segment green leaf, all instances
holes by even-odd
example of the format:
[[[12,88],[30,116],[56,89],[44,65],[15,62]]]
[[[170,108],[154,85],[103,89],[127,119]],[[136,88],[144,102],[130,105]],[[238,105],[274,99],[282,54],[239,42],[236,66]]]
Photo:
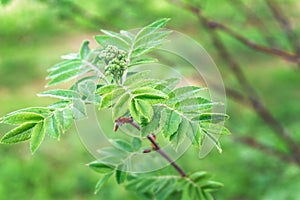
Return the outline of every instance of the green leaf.
[[[186,134],[189,128],[189,122],[184,118],[183,117],[180,123],[176,132],[172,135],[171,134],[170,141],[173,141],[173,143],[172,143],[175,148],[175,150],[177,150],[179,146],[184,140],[184,139],[186,136]]]
[[[146,101],[138,99],[135,100],[135,105],[137,110],[142,118],[146,119],[147,124],[152,118],[153,116],[153,109],[151,105]]]
[[[223,113],[203,113],[198,116],[193,118],[192,120],[196,121],[200,121],[200,123],[205,122],[216,123],[223,122],[229,118],[229,116]]]
[[[189,194],[190,196],[189,189],[189,184],[188,184],[183,188],[182,193],[181,200],[191,200]]]
[[[125,39],[131,43],[135,36],[134,34],[128,31],[122,30],[121,29],[120,34],[125,38],[127,38]]]
[[[174,134],[177,130],[180,123],[181,123],[182,119],[180,115],[174,111],[168,109],[164,109],[162,112],[161,116],[160,125],[162,128],[161,133],[167,138],[168,138]]]
[[[148,45],[144,47],[140,47],[133,50],[131,56],[131,58],[135,58],[144,55],[142,54],[150,53],[148,52],[152,51],[158,47],[161,46],[164,41],[163,39],[162,39],[158,41],[154,41],[152,42]]]
[[[125,89],[121,88],[118,88],[112,91],[112,92],[107,94],[102,97],[100,104],[100,109],[105,108],[107,108],[113,105],[121,96],[121,95],[125,93]]]
[[[54,114],[56,120],[58,124],[62,131],[63,132],[64,132],[70,128],[72,124],[73,120],[73,114],[72,109],[68,108],[65,108],[67,109],[57,110],[55,111]]]
[[[221,189],[221,188],[225,186],[221,183],[213,181],[208,181],[203,185],[201,187],[203,190],[211,192],[214,191]]]
[[[130,95],[127,93],[126,93],[122,95],[117,101],[114,107],[113,108],[113,118],[114,120],[125,115],[129,109],[127,108],[129,107]]]
[[[154,88],[158,90],[159,90],[167,94],[168,94],[179,84],[180,80],[181,79],[175,78],[169,78],[171,79],[167,79],[163,81]]]
[[[61,68],[64,68],[65,66],[72,65],[72,63],[80,62],[80,63],[82,62],[78,59],[73,59],[71,60],[66,60],[56,64],[53,66],[47,69],[48,73],[49,72],[55,71]]]
[[[90,163],[87,166],[89,167],[96,172],[105,174],[108,173],[112,172],[115,169],[111,166],[106,164],[99,161],[94,161]]]
[[[159,19],[146,26],[147,27],[151,27],[157,29],[164,27],[167,23],[169,20],[170,22],[170,18],[162,18],[160,19]]]
[[[154,33],[146,35],[143,37],[136,40],[135,45],[134,44],[135,49],[144,49],[151,48],[153,46],[159,46],[164,41],[163,39],[168,36],[171,32],[172,31],[159,31]],[[150,28],[150,30],[152,29],[154,28]],[[158,42],[159,40],[159,44]],[[156,45],[153,45],[154,44]]]
[[[145,64],[149,64],[158,62],[158,60],[154,58],[145,58],[141,59],[135,60],[133,62],[132,61],[128,67],[139,65]]]
[[[130,145],[132,144],[130,144],[124,140],[120,139],[111,139],[109,140],[112,145],[118,149],[122,151],[129,152],[134,152],[134,150],[132,146]]]
[[[15,111],[12,112],[7,114],[3,117],[3,119],[12,115],[14,115],[18,113],[32,113],[36,114],[41,115],[44,117],[49,115],[50,113],[50,109],[46,107],[28,107],[30,108],[25,108]]]
[[[159,130],[159,125],[161,117],[161,109],[159,107],[155,107],[153,108],[154,112],[152,119],[148,124],[142,126],[141,129],[141,133],[143,137],[144,135],[144,137],[154,132],[157,132],[158,128]]]
[[[69,60],[64,62],[60,65],[55,67],[56,68],[51,68],[49,71],[51,70],[51,72],[47,77],[47,79],[52,79],[71,71],[78,70],[80,69],[82,65],[82,61],[78,60]]]
[[[211,177],[211,175],[206,172],[202,171],[198,171],[200,172],[196,172],[189,176],[190,179],[194,182],[198,184],[200,184],[208,181]]]
[[[136,151],[140,149],[142,145],[142,143],[141,139],[140,139],[136,137],[135,136],[132,140],[131,144],[134,149],[135,151],[136,149]]]
[[[137,83],[138,82],[145,79],[145,78],[149,76],[150,71],[148,70],[144,71],[138,72],[130,76],[125,80],[124,85],[125,86],[130,86]]]
[[[153,113],[153,109],[151,105],[146,101],[138,99],[132,99],[130,103],[130,113],[134,120],[135,121],[140,124],[146,124],[152,119]]]
[[[81,47],[80,51],[80,55],[81,59],[86,59],[89,55],[91,51],[90,47],[89,49],[89,44],[90,42],[88,41],[84,41]]]
[[[87,115],[86,107],[83,101],[79,99],[75,99],[77,100],[73,100],[73,115],[76,120],[82,119],[86,117]]]
[[[65,101],[59,101],[54,103],[49,106],[50,109],[59,109],[69,107],[71,103],[72,102],[67,100]]]
[[[104,45],[105,47],[105,42],[111,38],[111,36],[105,35],[98,35],[94,37],[97,43],[103,47]]]
[[[102,96],[103,95],[111,93],[112,91],[120,87],[120,86],[115,85],[111,84],[112,85],[106,85],[101,87],[97,89],[96,93]]]
[[[117,169],[116,170],[115,174],[117,183],[120,184],[124,183],[126,179],[127,175],[126,169],[125,165],[120,165],[122,166]]]
[[[75,91],[71,90],[59,89],[54,89],[56,90],[51,90],[45,91],[41,93],[38,94],[39,97],[49,97],[56,98],[64,100],[68,100],[79,99],[80,97],[80,95]]]
[[[208,200],[215,200],[215,199],[209,192],[203,191],[202,190],[203,198],[203,199]]]
[[[83,98],[88,101],[94,101],[96,99],[96,95],[95,93],[96,89],[96,85],[94,81],[90,80],[85,80],[87,81],[84,81],[80,83],[79,82],[78,88],[79,92],[83,95]]]
[[[95,187],[95,192],[93,193],[97,194],[107,182],[112,175],[114,173],[110,173],[106,174],[100,178]]]
[[[146,176],[141,176],[135,177],[131,180],[127,182],[126,187],[127,190],[131,190],[138,193],[139,194],[147,196],[151,199],[157,199],[161,200],[168,199],[168,198],[176,189],[175,185],[177,181],[180,177],[174,176],[153,176],[150,175]]]
[[[176,108],[185,112],[196,112],[206,110],[212,108],[213,105],[216,105],[216,103],[214,103],[204,98],[200,97],[195,97],[197,98],[191,98],[185,99],[181,101],[176,103]]]
[[[153,99],[151,100],[160,99],[167,99],[168,97],[167,95],[160,91],[152,88],[150,87],[140,87],[142,88],[138,88],[134,90],[133,90],[132,94],[134,94],[135,98],[142,99]]]
[[[130,42],[128,38],[123,36],[120,34],[112,31],[104,30],[103,29],[100,31],[107,35],[113,38],[117,39],[121,42],[126,46],[130,46]]]
[[[7,115],[3,118],[1,122],[3,123],[15,125],[26,123],[37,123],[43,120],[45,118],[41,115],[36,113],[30,112],[16,112],[13,114]]]
[[[70,80],[80,77],[80,75],[81,75],[89,71],[91,69],[82,68],[82,67],[79,69],[75,69],[68,71],[65,72],[59,75],[54,78],[46,85],[51,86],[52,86],[69,81]]]
[[[44,127],[45,133],[46,133],[51,137],[57,139],[59,139],[60,133],[57,122],[54,116],[54,115],[51,116],[46,118],[44,122]]]
[[[202,126],[200,127],[210,133],[220,135],[230,135],[230,131],[225,127],[224,128],[223,124],[215,124],[206,122],[204,123],[201,122],[200,126]]]
[[[184,86],[186,87],[181,87],[174,90],[169,95],[169,99],[170,103],[176,103],[186,99],[192,98],[199,97],[199,96],[203,91],[207,89],[208,88],[204,88],[196,86]]]
[[[37,124],[35,123],[25,123],[13,129],[7,133],[3,136],[0,142],[4,144],[11,144],[20,142],[25,141],[31,138],[31,132],[30,132],[32,128]]]
[[[137,40],[140,38],[142,38],[146,36],[151,34],[157,30],[165,26],[166,24],[170,19],[168,18],[162,18],[164,19],[160,19],[152,23],[141,29],[138,33],[136,37],[136,41]]]
[[[35,152],[39,147],[43,140],[45,135],[45,132],[43,128],[43,124],[42,122],[37,124],[35,124],[37,125],[33,128],[32,133],[30,144],[30,149],[33,155],[34,152],[35,154]]]
[[[220,153],[222,153],[222,149],[217,139],[210,133],[206,130],[204,129],[200,129],[203,136],[204,134],[205,136],[205,137],[209,138],[209,139],[215,146],[219,152]]]

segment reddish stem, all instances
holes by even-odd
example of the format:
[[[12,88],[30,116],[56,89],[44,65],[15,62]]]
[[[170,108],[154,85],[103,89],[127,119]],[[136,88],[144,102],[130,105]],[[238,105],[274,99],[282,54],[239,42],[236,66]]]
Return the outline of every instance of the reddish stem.
[[[155,136],[153,133],[149,135],[148,134],[147,138],[151,143],[154,150],[160,154],[162,156],[178,171],[182,177],[186,177],[186,173],[183,170],[183,169],[178,166],[175,162],[166,152],[162,150],[158,144],[157,144],[155,140]],[[126,123],[130,124],[138,130],[140,130],[140,126],[136,123],[133,121],[132,117],[127,117],[129,118],[119,118],[116,120],[115,121],[115,131],[117,130],[119,126]]]

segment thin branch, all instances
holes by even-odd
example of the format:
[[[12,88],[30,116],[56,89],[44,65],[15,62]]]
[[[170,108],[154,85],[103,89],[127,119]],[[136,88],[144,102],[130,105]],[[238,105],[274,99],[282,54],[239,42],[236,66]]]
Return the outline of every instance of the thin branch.
[[[153,139],[149,134],[147,137],[147,138],[153,145],[154,146],[156,151],[164,157],[175,169],[179,172],[182,177],[186,177],[186,173],[175,163],[176,162],[172,160],[160,147]]]
[[[244,2],[240,0],[229,0],[231,1],[231,5],[235,7],[240,11],[246,13],[246,18],[247,16],[250,21],[251,19],[252,24],[255,24],[255,28],[258,28],[258,30],[263,36],[264,37],[266,42],[271,45],[275,45],[276,44],[274,38],[271,37],[272,33],[268,28],[268,27],[260,17]]]
[[[259,44],[256,43],[250,40],[236,32],[231,29],[223,24],[211,20],[207,20],[207,25],[212,29],[217,29],[222,31],[230,36],[234,38],[243,44],[255,50],[265,53],[274,55],[279,57],[290,62],[296,63],[300,63],[300,61],[295,54],[291,53],[292,52],[285,51],[281,49],[270,47]]]
[[[214,30],[220,24],[211,21],[203,15],[200,9],[192,6],[175,1],[171,1],[184,8],[188,9],[196,15],[205,28],[206,27],[210,34],[211,39],[221,58],[226,62],[245,91],[251,104],[253,108],[256,112],[261,118],[263,120],[269,125],[269,127],[273,129],[274,133],[286,143],[290,149],[291,155],[298,165],[300,165],[300,150],[299,146],[290,136],[290,135],[280,123],[263,104],[260,100],[254,89],[248,81],[241,67],[235,60],[229,52],[225,45],[223,43],[219,36]]]
[[[159,145],[155,142],[154,135],[155,134],[150,134],[152,135],[148,135],[147,138],[151,143],[155,151],[157,152],[167,160],[178,172],[182,177],[186,177],[186,173],[183,170],[183,169],[178,166],[173,159],[166,154],[166,152],[161,149]],[[140,126],[136,123],[133,121],[132,117],[127,117],[129,118],[119,118],[116,120],[115,121],[115,125],[114,130],[117,131],[120,125],[121,126],[123,124],[130,124],[138,130],[140,130]]]
[[[272,13],[274,17],[277,21],[280,26],[281,27],[294,50],[299,61],[300,57],[300,45],[297,36],[293,30],[293,29],[288,18],[284,16],[282,11],[280,7],[276,1],[274,0],[266,0],[266,2]],[[298,61],[298,66],[300,69],[300,64]]]
[[[260,150],[260,151],[265,153],[274,157],[276,157],[283,161],[290,163],[298,164],[294,162],[296,161],[295,160],[290,158],[289,155],[286,154],[273,148],[260,143],[253,138],[247,137],[239,137],[235,138],[235,140],[240,143],[244,144],[253,148],[254,149]]]
[[[298,58],[296,54],[280,49],[266,46],[259,44],[258,44],[254,42],[234,31],[225,25],[213,20],[209,19],[205,17],[205,26],[210,28],[212,30],[218,30],[222,31],[240,42],[248,47],[261,52],[269,54],[274,55],[290,62],[296,63],[300,63],[300,59]],[[174,3],[175,3],[188,10],[195,14],[197,16],[202,18],[202,20],[204,16],[202,14],[200,9],[186,4],[181,3],[175,0],[169,0]]]

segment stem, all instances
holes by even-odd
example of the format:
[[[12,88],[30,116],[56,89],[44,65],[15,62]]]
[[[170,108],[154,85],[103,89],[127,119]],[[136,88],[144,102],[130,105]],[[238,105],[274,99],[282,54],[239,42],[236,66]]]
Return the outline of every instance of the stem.
[[[266,2],[272,13],[274,17],[277,21],[279,24],[282,30],[285,34],[287,39],[289,40],[290,44],[293,48],[296,55],[299,60],[300,56],[300,44],[296,34],[292,27],[290,22],[288,18],[285,16],[284,15],[280,7],[276,1],[272,0],[266,0]],[[299,68],[300,70],[300,62],[297,63]]]
[[[169,162],[170,162],[171,165],[180,173],[182,177],[186,177],[186,173],[184,172],[182,168],[181,168],[176,164],[174,160],[167,155],[165,151],[163,151],[160,147],[153,139],[149,134],[147,137],[147,138],[153,145],[155,148],[155,150]]]
[[[158,144],[157,144],[153,138],[152,133],[151,135],[147,135],[147,139],[150,141],[153,146],[155,151],[157,152],[162,156],[177,170],[182,177],[186,177],[186,174],[183,169],[178,166],[175,162],[166,152],[162,150]],[[137,129],[138,130],[140,130],[140,126],[136,123],[133,121],[132,117],[127,117],[129,118],[118,118],[115,122],[115,128],[114,130],[116,131],[120,125],[127,123],[131,125]]]
[[[296,163],[300,166],[300,148],[298,144],[290,135],[290,134],[283,126],[273,115],[269,109],[263,104],[252,85],[248,81],[239,63],[234,59],[232,55],[215,30],[221,30],[227,33],[246,45],[251,47],[261,52],[264,48],[268,52],[282,57],[288,60],[298,62],[297,55],[287,52],[281,51],[283,50],[278,51],[268,47],[264,47],[256,44],[254,44],[242,36],[228,28],[228,27],[220,23],[211,20],[204,16],[200,8],[191,6],[181,2],[174,0],[170,2],[172,2],[188,10],[197,16],[199,21],[200,21],[209,33],[209,35],[217,51],[220,56],[228,65],[232,72],[235,76],[245,92],[247,93],[246,97],[251,104],[253,109],[269,127],[273,130],[274,134],[282,140],[286,144],[289,149],[290,156],[294,159]]]
[[[298,64],[300,63],[300,60],[297,54],[287,51],[286,51],[282,49],[269,46],[264,46],[266,45],[256,43],[250,40],[239,33],[233,30],[226,25],[210,19],[202,15],[202,10],[200,10],[200,8],[195,7],[176,0],[170,0],[168,1],[172,3],[185,9],[186,9],[194,14],[203,22],[205,26],[212,30],[218,30],[223,32],[240,42],[246,46],[254,50],[279,57],[287,61]]]
[[[91,68],[92,70],[96,71],[98,75],[101,79],[105,81],[106,84],[109,84],[109,81],[108,80],[102,72],[95,66],[91,63],[85,60],[83,60],[84,64],[85,64]]]

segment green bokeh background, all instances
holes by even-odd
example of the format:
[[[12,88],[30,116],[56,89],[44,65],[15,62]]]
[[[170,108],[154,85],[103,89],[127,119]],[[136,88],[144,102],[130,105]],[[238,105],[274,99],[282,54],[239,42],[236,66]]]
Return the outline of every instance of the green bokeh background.
[[[43,90],[46,83],[44,78],[47,74],[46,69],[60,60],[60,55],[78,50],[83,39],[92,39],[92,36],[99,33],[100,28],[116,30],[137,28],[163,17],[171,18],[168,28],[187,34],[203,45],[214,59],[224,79],[225,85],[240,90],[238,83],[221,59],[217,55],[206,32],[192,14],[163,0],[146,1],[142,0],[93,0],[89,1],[79,0],[12,0],[14,1],[2,0],[0,4],[0,115],[23,107],[49,104],[50,100],[37,98],[35,94]],[[214,175],[214,179],[223,182],[225,187],[215,194],[216,199],[235,200],[277,200],[286,199],[295,200],[300,199],[300,171],[298,167],[236,142],[233,135],[244,135],[256,138],[263,143],[285,151],[282,142],[274,136],[272,130],[250,109],[229,99],[227,109],[231,118],[228,123],[232,136],[221,138],[224,151],[221,155],[215,150],[206,158],[199,161],[197,153],[194,149],[189,150],[178,162],[188,171],[199,170],[209,171]],[[110,199],[138,199],[135,195],[126,191],[113,181],[109,182],[98,195],[94,195],[93,190],[99,176],[84,165],[94,159],[83,146],[74,127],[59,142],[47,138],[39,150],[33,157],[30,153],[28,143],[23,143],[12,146],[0,145],[0,199]],[[260,53],[249,49],[223,33],[222,38],[235,57],[242,65],[245,73],[266,105],[291,133],[293,138],[300,144],[300,104],[300,74],[295,65],[271,56]],[[252,13],[262,19],[264,26],[252,17],[247,16],[238,1],[228,0],[224,1],[214,0],[195,0],[190,2],[203,5],[205,15],[230,26],[248,38],[256,42],[269,45],[266,41],[270,40],[273,46],[292,51],[292,48],[263,0],[251,1],[243,0]],[[300,31],[298,22],[300,18],[298,11],[300,6],[299,2],[291,0],[283,1],[278,0],[279,4],[291,20],[296,32]],[[0,125],[0,136],[11,127]]]

